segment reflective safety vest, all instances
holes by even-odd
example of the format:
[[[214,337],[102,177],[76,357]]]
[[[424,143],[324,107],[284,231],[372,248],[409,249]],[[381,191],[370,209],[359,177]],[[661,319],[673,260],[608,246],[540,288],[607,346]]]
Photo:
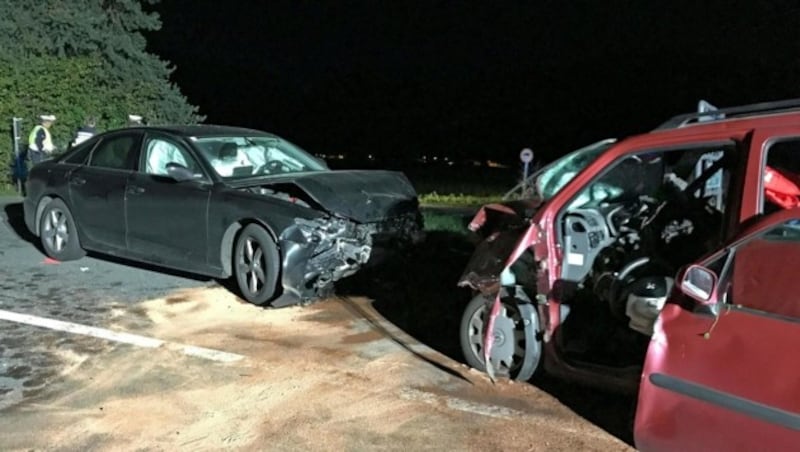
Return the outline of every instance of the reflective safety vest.
[[[38,125],[34,127],[29,136],[29,150],[39,151],[43,151],[48,153],[53,152],[55,148],[52,142],[52,138],[50,132],[47,128],[42,125]],[[36,142],[36,137],[40,129],[44,131],[45,135],[42,145],[43,150],[38,149]]]

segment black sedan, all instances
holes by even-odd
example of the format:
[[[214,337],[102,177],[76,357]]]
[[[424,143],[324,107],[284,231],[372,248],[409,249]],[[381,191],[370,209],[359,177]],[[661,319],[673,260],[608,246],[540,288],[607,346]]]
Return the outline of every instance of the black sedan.
[[[402,172],[329,169],[326,164],[288,141],[263,131],[221,126],[136,127],[102,133],[56,157],[31,168],[24,205],[26,228],[39,237],[47,255],[59,261],[82,258],[86,250],[222,279],[233,277],[242,296],[251,303],[286,306],[330,294],[335,281],[355,273],[369,260],[374,247],[408,243],[419,237],[421,222],[416,192]]]

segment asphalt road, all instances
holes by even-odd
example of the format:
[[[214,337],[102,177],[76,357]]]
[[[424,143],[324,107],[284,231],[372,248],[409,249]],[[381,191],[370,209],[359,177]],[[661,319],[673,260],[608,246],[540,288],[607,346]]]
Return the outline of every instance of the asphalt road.
[[[22,197],[0,197],[1,220],[0,225],[0,310],[89,325],[103,325],[115,309],[128,308],[135,302],[165,295],[174,289],[217,285],[216,281],[200,279],[196,277],[90,255],[76,261],[56,263],[49,261],[40,249],[37,238],[26,230],[23,218]],[[86,336],[69,334],[28,325],[0,320],[0,409],[6,408],[36,395],[56,378],[65,364],[65,355],[94,353],[115,347],[114,343]],[[126,317],[127,326],[135,331],[137,322],[143,321],[135,317]]]
[[[532,386],[507,382],[498,386],[486,384],[484,376],[416,341],[406,334],[381,318],[381,308],[361,297],[344,296],[306,309],[260,310],[242,302],[213,280],[93,255],[71,262],[52,262],[40,251],[38,240],[25,229],[21,198],[0,197],[0,408],[5,415],[0,434],[0,449],[24,450],[57,443],[70,450],[114,448],[121,444],[163,450],[163,446],[195,444],[250,447],[267,441],[295,451],[299,438],[287,438],[286,429],[311,428],[301,444],[324,445],[332,437],[350,439],[360,446],[338,448],[350,450],[417,440],[417,449],[467,443],[477,450],[627,450],[628,446],[591,423],[596,421]],[[149,349],[94,337],[35,326],[6,319],[21,314],[39,319],[141,334],[138,338],[166,344]],[[319,414],[341,411],[355,395],[372,394],[343,418],[356,420],[343,427],[340,417]],[[275,421],[272,403],[288,418],[272,433],[268,427]],[[407,411],[409,433],[397,428],[406,425],[391,417]],[[617,418],[607,400],[598,400],[601,410]],[[396,443],[385,431],[401,432],[405,440]],[[246,364],[216,365],[230,358],[244,360]],[[330,385],[330,377],[342,383]]]

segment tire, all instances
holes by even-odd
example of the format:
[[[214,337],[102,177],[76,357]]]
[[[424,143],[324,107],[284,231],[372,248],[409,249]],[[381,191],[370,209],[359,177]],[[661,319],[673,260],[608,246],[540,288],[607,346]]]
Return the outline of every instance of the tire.
[[[68,207],[61,199],[55,198],[45,206],[39,221],[39,235],[44,252],[48,257],[60,261],[76,260],[84,256],[85,252],[81,246],[75,222]]]
[[[280,259],[276,243],[264,228],[256,224],[250,224],[243,228],[238,237],[234,246],[233,259],[234,278],[241,296],[247,301],[256,305],[263,305],[271,301],[276,293],[278,277],[280,270]]]
[[[542,343],[538,337],[539,323],[537,310],[530,304],[516,303],[513,298],[503,297],[502,302],[504,308],[495,320],[495,340],[491,359],[497,375],[515,380],[524,381],[531,379],[540,367],[542,351]],[[481,371],[486,371],[483,353],[483,338],[485,323],[493,300],[479,294],[468,303],[462,316],[459,335],[463,355],[468,365]],[[512,353],[509,348],[515,343],[505,341],[512,335],[516,340]],[[500,357],[511,353],[511,363]]]

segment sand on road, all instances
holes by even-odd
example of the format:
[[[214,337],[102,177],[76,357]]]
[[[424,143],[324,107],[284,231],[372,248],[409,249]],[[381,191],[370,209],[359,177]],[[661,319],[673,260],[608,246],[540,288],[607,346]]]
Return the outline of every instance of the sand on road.
[[[121,344],[100,355],[81,355],[65,350],[63,372],[42,396],[2,412],[0,443],[1,450],[388,450],[631,450],[626,444],[571,412],[554,398],[530,385],[503,381],[493,384],[483,375],[424,346],[383,319],[365,298],[334,298],[303,307],[264,309],[244,303],[222,287],[188,290],[116,310],[106,328],[149,336],[176,344],[190,344],[244,356],[242,360],[226,363],[188,356],[170,347],[146,349]]]

